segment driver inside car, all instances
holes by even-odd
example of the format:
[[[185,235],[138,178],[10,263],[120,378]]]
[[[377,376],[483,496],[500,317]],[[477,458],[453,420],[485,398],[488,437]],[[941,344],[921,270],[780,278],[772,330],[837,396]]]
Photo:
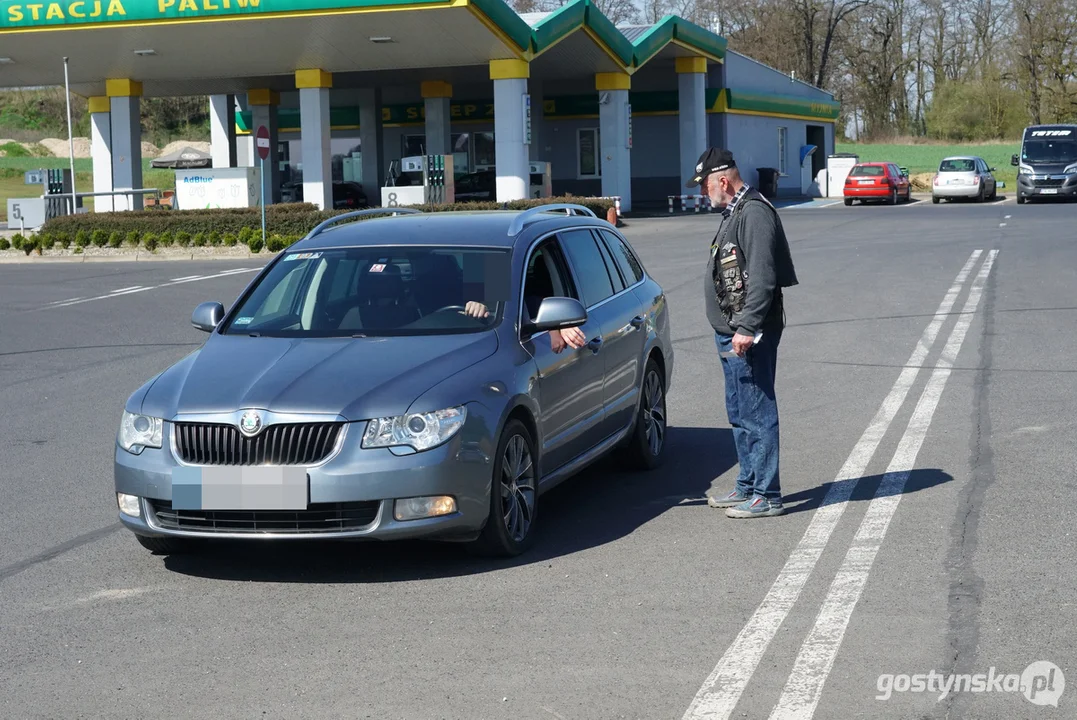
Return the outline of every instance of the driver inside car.
[[[529,268],[524,292],[525,310],[531,318],[535,316],[544,298],[557,296],[545,259],[540,252],[533,256],[531,268]],[[586,337],[579,327],[556,329],[548,331],[553,353],[561,353],[567,346],[578,350],[586,345]],[[489,316],[489,310],[482,302],[470,301],[465,304],[465,315],[476,318],[484,318]]]

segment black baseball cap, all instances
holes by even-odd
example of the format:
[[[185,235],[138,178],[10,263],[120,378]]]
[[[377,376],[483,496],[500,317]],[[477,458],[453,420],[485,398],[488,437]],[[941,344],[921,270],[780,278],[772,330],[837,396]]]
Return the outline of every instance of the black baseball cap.
[[[725,170],[736,166],[732,153],[722,148],[710,147],[700,157],[695,167],[695,174],[690,181],[685,186],[691,188],[698,186],[707,175]]]

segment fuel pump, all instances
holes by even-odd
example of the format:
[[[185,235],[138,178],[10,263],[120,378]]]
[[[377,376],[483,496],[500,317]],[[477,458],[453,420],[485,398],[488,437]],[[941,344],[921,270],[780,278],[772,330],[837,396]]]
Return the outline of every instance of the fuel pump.
[[[46,219],[74,213],[77,207],[82,207],[81,197],[76,200],[76,208],[71,208],[71,196],[73,181],[70,169],[50,168],[44,171],[43,186],[45,203]]]
[[[552,178],[551,163],[543,161],[529,161],[529,198],[547,198],[552,197]]]
[[[406,157],[391,165],[386,187],[381,188],[382,207],[388,207],[455,202],[453,163],[453,155],[426,155]]]

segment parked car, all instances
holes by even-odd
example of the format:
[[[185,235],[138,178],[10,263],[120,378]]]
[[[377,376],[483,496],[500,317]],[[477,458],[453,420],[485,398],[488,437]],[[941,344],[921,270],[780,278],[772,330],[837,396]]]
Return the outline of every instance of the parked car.
[[[932,202],[937,204],[943,199],[952,200],[958,198],[973,198],[978,202],[997,198],[997,183],[993,174],[997,169],[989,167],[982,158],[974,156],[957,156],[944,159],[940,164],[938,171],[933,179]]]
[[[887,162],[870,162],[856,164],[847,176],[844,187],[844,204],[850,207],[857,198],[862,202],[870,200],[883,200],[894,206],[900,200],[911,202],[911,184],[908,176],[896,164]]]
[[[542,494],[610,452],[639,470],[656,468],[664,458],[667,431],[666,400],[674,363],[667,298],[617,229],[579,205],[549,205],[518,212],[419,213],[413,210],[366,210],[331,218],[268,263],[227,311],[216,301],[197,306],[191,324],[210,335],[200,348],[143,384],[126,402],[115,447],[115,490],[122,523],[152,552],[181,552],[203,539],[430,538],[470,542],[486,553],[515,556],[534,539]],[[576,350],[563,342],[561,330],[579,327],[587,342]],[[392,212],[400,216],[342,222],[352,218]]]
[[[333,209],[361,209],[369,206],[369,202],[361,185],[351,181],[333,181]],[[301,182],[282,186],[282,202],[303,202],[303,186]]]

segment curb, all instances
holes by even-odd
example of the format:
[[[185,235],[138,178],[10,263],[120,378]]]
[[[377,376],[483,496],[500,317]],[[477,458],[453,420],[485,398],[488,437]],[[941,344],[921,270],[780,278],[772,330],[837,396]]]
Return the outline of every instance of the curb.
[[[104,262],[151,262],[192,261],[204,260],[208,261],[229,260],[243,261],[255,259],[268,259],[275,257],[276,253],[239,255],[209,254],[203,255],[194,253],[177,255],[171,254],[166,256],[139,252],[117,255],[99,256],[95,255],[41,256],[32,254],[28,256],[21,254],[17,256],[0,256],[0,264],[34,264]]]

